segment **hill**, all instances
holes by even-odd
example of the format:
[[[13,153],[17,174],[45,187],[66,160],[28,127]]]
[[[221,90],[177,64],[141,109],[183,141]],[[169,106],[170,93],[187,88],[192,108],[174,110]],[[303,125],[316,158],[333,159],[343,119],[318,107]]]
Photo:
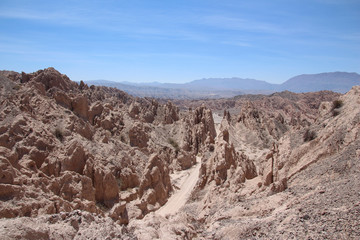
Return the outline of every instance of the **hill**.
[[[277,91],[290,91],[298,93],[319,91],[326,90],[342,93],[349,91],[353,85],[360,85],[360,75],[356,73],[338,72],[331,73],[309,74],[300,75],[292,78],[281,84],[273,84],[263,81],[253,79],[233,78],[206,78],[181,84],[165,83],[157,83],[159,82],[147,83],[113,82],[104,80],[86,81],[87,84],[101,85],[115,87],[135,96],[144,97],[150,97],[168,99],[196,99],[213,98],[211,99],[233,97],[242,94],[270,94]]]
[[[360,86],[355,86],[345,94],[324,91],[298,94],[286,91],[269,95],[244,95],[230,99],[194,100],[194,107],[180,108],[170,101],[162,102],[154,99],[134,97],[118,89],[75,82],[51,67],[32,73],[0,71],[0,235],[2,239],[253,239],[357,239],[360,234],[360,160]]]
[[[330,90],[336,92],[344,93],[350,90],[352,86],[360,85],[360,75],[356,73],[338,72],[334,72],[330,73],[310,74],[299,75],[288,80],[279,86],[276,90],[286,90],[296,92],[311,92],[325,90]]]

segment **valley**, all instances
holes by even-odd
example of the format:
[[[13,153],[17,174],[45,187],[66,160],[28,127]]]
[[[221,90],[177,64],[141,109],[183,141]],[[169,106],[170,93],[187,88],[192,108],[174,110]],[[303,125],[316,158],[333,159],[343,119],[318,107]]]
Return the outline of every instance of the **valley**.
[[[283,91],[266,94],[249,94],[216,99],[160,99],[136,97],[115,88],[76,83],[52,67],[32,73],[0,71],[0,236],[4,239],[357,239],[360,234],[360,86],[354,86],[345,93],[326,91],[299,93]]]

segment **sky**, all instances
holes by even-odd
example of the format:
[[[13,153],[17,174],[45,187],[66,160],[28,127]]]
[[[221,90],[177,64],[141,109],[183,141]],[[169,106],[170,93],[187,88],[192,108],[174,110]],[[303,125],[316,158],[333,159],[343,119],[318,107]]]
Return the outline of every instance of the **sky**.
[[[355,72],[360,73],[360,0],[186,0],[104,0],[100,1],[84,0],[43,1],[39,0],[0,0],[0,70],[32,72],[52,66],[75,81],[104,79],[114,81],[147,82],[166,82],[181,83],[203,78],[217,78],[236,77],[263,80],[273,83],[281,83],[296,75],[338,71]]]

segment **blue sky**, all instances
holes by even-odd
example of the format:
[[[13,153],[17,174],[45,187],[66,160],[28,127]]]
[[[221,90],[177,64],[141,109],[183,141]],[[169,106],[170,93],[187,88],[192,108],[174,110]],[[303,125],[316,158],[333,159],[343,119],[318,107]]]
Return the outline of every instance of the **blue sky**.
[[[0,0],[0,69],[31,72],[51,66],[66,74],[73,80],[85,80],[104,79],[118,81],[148,82],[152,81],[169,82],[186,82],[197,79],[212,77],[232,77],[253,78],[279,84],[294,76],[305,73],[314,73],[338,71],[360,72],[360,0],[255,0],[251,1],[239,0],[126,0],[109,1],[79,0],[56,1]]]

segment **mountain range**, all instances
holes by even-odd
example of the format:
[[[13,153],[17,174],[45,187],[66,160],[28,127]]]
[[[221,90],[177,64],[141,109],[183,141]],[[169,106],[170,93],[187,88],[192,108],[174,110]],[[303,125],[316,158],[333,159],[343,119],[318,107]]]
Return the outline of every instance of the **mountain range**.
[[[253,79],[232,77],[234,78],[205,78],[185,83],[161,83],[157,82],[143,83],[119,82],[103,80],[90,80],[85,82],[91,85],[100,85],[117,88],[135,96],[144,97],[179,99],[221,98],[234,96],[244,94],[269,94],[275,92],[287,90],[295,93],[321,91],[322,90],[330,90],[335,92],[344,93],[350,90],[353,85],[360,85],[360,75],[356,73],[340,72],[329,72],[331,73],[307,74],[299,75],[289,79],[281,84],[275,84],[264,81]]]

